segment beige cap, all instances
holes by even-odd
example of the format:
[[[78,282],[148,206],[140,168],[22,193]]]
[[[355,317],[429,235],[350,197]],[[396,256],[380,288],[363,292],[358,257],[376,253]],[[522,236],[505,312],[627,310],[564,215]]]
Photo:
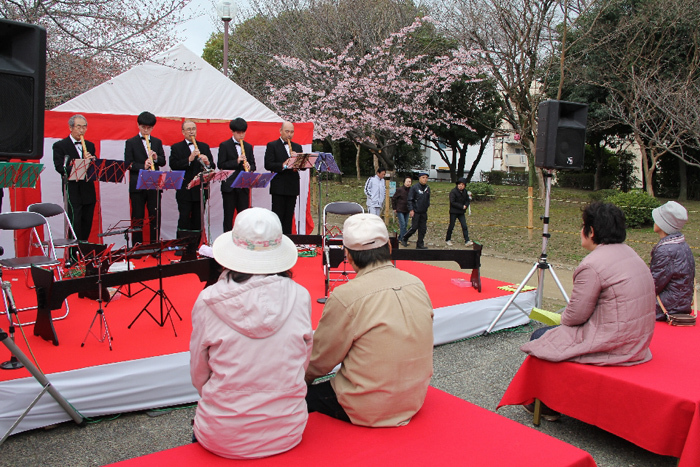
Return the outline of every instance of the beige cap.
[[[382,219],[378,216],[373,214],[364,213],[354,215],[350,217],[344,222],[343,231],[343,245],[348,249],[357,251],[368,250],[378,248],[388,243],[389,239],[388,231]]]

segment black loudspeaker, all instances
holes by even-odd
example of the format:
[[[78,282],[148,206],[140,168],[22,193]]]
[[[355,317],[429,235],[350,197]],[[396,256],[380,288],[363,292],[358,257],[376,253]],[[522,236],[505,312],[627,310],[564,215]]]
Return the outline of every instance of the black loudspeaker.
[[[585,138],[588,106],[584,104],[552,100],[541,102],[538,111],[538,126],[536,147],[535,166],[543,168],[565,170],[583,170],[585,147]]]
[[[12,158],[28,160],[41,158],[43,154],[46,60],[46,31],[42,27],[6,20],[0,20],[0,159],[5,160]]]

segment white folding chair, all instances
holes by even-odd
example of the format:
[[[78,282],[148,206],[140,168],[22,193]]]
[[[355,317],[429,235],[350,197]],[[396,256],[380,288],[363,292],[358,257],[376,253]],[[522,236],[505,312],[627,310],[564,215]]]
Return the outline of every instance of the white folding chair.
[[[41,245],[44,250],[44,254],[57,260],[59,260],[55,250],[59,248],[64,249],[78,245],[78,240],[68,216],[63,207],[57,204],[48,203],[35,203],[28,206],[27,211],[40,214],[47,219],[58,216],[62,216],[64,223],[64,237],[57,237],[52,234],[48,221],[45,225],[45,229],[48,234],[48,238],[52,239],[51,243],[47,240],[41,241],[35,227],[34,232],[36,239]]]
[[[61,263],[55,258],[46,254],[21,257],[5,258],[0,259],[0,266],[3,272],[6,270],[27,270],[33,265],[45,268],[53,269],[58,279],[62,280],[62,275],[59,267]],[[7,230],[14,231],[29,230],[36,232],[36,228],[46,225],[47,221],[42,215],[34,212],[21,212],[16,212],[0,213],[0,230]],[[38,308],[35,305],[30,307],[18,308],[17,311],[24,311]],[[3,298],[5,309],[5,313],[8,313],[9,307],[4,293]],[[69,308],[66,300],[66,313],[62,316],[53,320],[64,319],[68,314]],[[49,245],[53,244],[50,230],[47,231]],[[21,323],[21,325],[27,325],[34,324],[34,321],[31,322]],[[9,315],[8,319],[13,319]]]
[[[325,279],[325,296],[317,300],[320,303],[325,303],[331,289],[331,284],[338,282],[347,282],[349,274],[353,274],[356,272],[350,268],[345,255],[342,243],[342,226],[345,219],[350,216],[355,214],[364,213],[364,209],[360,204],[353,202],[333,202],[328,204],[324,207],[322,220],[323,228],[322,240],[323,260],[323,264]],[[341,276],[333,279],[332,275]]]

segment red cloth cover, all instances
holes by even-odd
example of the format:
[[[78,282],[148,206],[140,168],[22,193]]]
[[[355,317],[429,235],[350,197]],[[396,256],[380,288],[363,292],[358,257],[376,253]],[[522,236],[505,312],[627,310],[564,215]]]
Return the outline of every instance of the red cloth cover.
[[[120,462],[116,465],[133,467],[158,465],[257,466],[307,466],[311,464],[329,462],[336,466],[386,466],[390,465],[413,466],[439,465],[500,466],[539,467],[548,465],[586,467],[596,466],[591,456],[582,450],[431,387],[423,407],[407,426],[394,428],[369,428],[356,426],[316,413],[311,414],[301,444],[286,453],[256,460],[236,461],[217,457],[195,443]]]
[[[555,410],[608,431],[652,452],[680,458],[679,467],[699,466],[700,461],[700,360],[696,357],[700,349],[700,327],[672,327],[665,323],[657,323],[651,344],[652,360],[644,364],[627,367],[602,367],[568,362],[560,363],[549,362],[528,356],[511,382],[498,407],[531,403],[536,397]]]

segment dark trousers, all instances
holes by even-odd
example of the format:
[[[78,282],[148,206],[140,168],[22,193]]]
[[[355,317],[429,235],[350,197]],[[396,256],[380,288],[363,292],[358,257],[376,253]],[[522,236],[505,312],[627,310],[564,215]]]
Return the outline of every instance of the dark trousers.
[[[75,232],[77,239],[81,241],[88,241],[92,226],[95,206],[94,202],[86,204],[83,204],[80,199],[76,199],[69,197],[66,212]]]
[[[424,247],[424,238],[427,231],[427,213],[419,213],[414,211],[414,215],[412,219],[411,227],[407,233],[404,236],[403,240],[405,241],[413,235],[417,230],[418,234],[418,237],[416,245],[418,247]]]
[[[552,329],[557,327],[557,325],[553,325],[555,326],[548,326],[535,330],[532,334],[530,340],[531,341],[535,340],[539,338],[546,332]]]
[[[467,226],[465,215],[464,213],[456,214],[450,213],[450,219],[449,224],[446,235],[446,241],[451,240],[452,233],[455,225],[455,221],[459,219],[462,229],[462,231],[465,242],[469,241],[468,227]]]
[[[179,215],[177,227],[178,234],[181,232],[201,232],[201,208],[199,199],[195,201],[189,200],[177,200],[178,209]]]
[[[223,231],[226,232],[231,231],[233,226],[234,212],[239,213],[250,207],[250,190],[246,188],[236,188],[229,192],[222,192],[223,210]]]
[[[134,192],[130,192],[131,208],[131,219],[132,227],[140,226],[143,229],[146,207],[148,211],[150,226],[150,244],[158,241],[159,237],[158,233],[159,217],[157,210],[157,198],[159,194],[159,190],[139,190]],[[138,243],[143,243],[143,231],[132,232],[132,246]]]
[[[279,218],[282,225],[283,234],[291,236],[297,195],[291,196],[271,194],[272,210]]]
[[[326,381],[318,384],[308,386],[306,398],[307,408],[309,413],[316,412],[322,413],[329,416],[347,422],[351,422],[344,409],[339,403],[336,395],[330,381]]]

